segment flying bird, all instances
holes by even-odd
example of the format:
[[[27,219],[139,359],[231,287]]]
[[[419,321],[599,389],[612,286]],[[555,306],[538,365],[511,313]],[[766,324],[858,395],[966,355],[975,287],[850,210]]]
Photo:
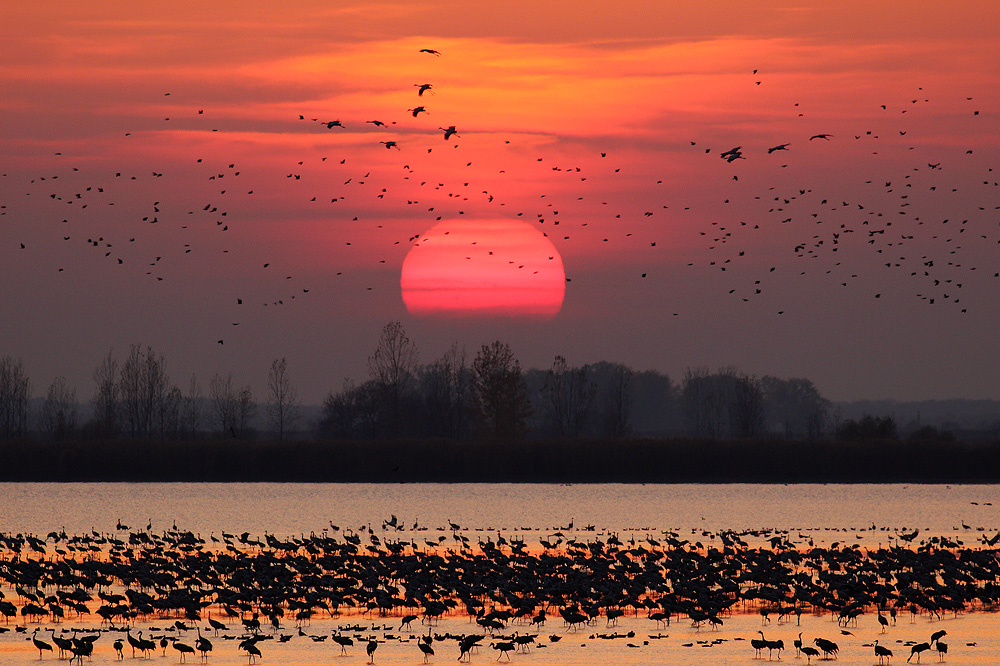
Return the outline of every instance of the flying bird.
[[[455,135],[457,136],[457,132],[456,127],[453,125],[446,128],[442,127],[438,128],[444,132],[444,139],[447,140],[452,136]]]
[[[731,149],[720,154],[720,157],[730,163],[737,159],[743,159],[741,151],[742,146],[738,146]]]
[[[436,56],[440,56],[442,54],[438,51],[433,49],[420,49],[419,52],[422,53],[426,53],[431,54]]]
[[[770,154],[776,151],[787,151],[789,143],[785,143],[769,148],[767,152]]]
[[[426,113],[427,112],[424,106],[419,106],[412,109],[407,109],[407,111],[411,112],[413,117],[416,118],[421,112]]]
[[[425,92],[431,90],[433,86],[427,82],[423,84],[414,84],[415,87],[418,87],[418,96],[422,96]]]
[[[821,134],[817,134],[810,137],[810,141],[816,139],[821,139],[828,140],[834,135],[830,134],[823,133]]]

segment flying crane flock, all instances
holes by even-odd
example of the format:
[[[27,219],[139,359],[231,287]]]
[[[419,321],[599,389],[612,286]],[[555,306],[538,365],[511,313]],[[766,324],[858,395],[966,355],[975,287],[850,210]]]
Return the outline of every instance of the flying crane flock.
[[[508,216],[534,224],[569,257],[575,241],[598,244],[607,252],[634,256],[616,276],[625,294],[658,290],[655,252],[670,252],[680,234],[698,235],[687,262],[692,281],[714,273],[722,298],[782,316],[795,306],[781,301],[784,288],[798,279],[861,293],[866,300],[910,297],[961,316],[984,302],[967,303],[968,286],[1000,278],[1000,262],[982,263],[997,256],[999,201],[996,174],[976,146],[951,147],[927,159],[919,138],[908,131],[907,120],[933,112],[934,101],[918,86],[910,99],[873,104],[884,117],[877,129],[858,128],[852,135],[828,132],[814,125],[776,145],[706,145],[704,140],[683,141],[689,161],[708,162],[719,180],[719,199],[706,215],[702,201],[668,201],[659,209],[637,210],[626,193],[643,175],[617,159],[614,147],[577,148],[578,162],[569,162],[535,137],[518,146],[522,134],[483,133],[436,109],[434,101],[442,86],[428,78],[404,84],[412,88],[413,106],[386,110],[380,118],[355,118],[303,110],[288,119],[295,127],[281,129],[314,141],[307,157],[282,165],[281,181],[275,170],[237,156],[220,156],[210,137],[227,129],[214,126],[210,109],[178,107],[179,92],[164,92],[165,127],[182,122],[190,151],[202,140],[213,156],[189,155],[197,180],[179,182],[163,167],[104,170],[98,165],[75,161],[69,148],[54,153],[64,166],[41,171],[24,183],[3,174],[0,208],[5,255],[13,260],[11,249],[32,257],[19,265],[67,273],[66,280],[87,281],[88,266],[100,261],[118,268],[121,281],[136,288],[173,279],[192,255],[211,253],[218,284],[206,284],[226,305],[206,313],[216,324],[210,342],[222,345],[265,308],[287,308],[332,291],[386,289],[386,282],[324,284],[274,259],[250,244],[256,232],[249,221],[261,196],[339,223],[326,231],[337,279],[370,279],[374,271],[390,269],[407,249],[420,243],[429,223],[465,216]],[[797,185],[792,158],[798,151],[817,158],[838,141],[859,145],[856,171],[835,178],[857,178],[865,195],[847,200],[822,174],[805,173]],[[361,248],[351,233],[363,227],[381,230],[383,218],[365,219],[373,206],[386,217],[412,221],[411,232],[386,238],[380,246]],[[156,128],[144,128],[116,138],[143,154],[143,141],[155,141]],[[783,258],[761,252],[760,235],[778,238]],[[445,64],[450,54],[426,47],[411,56]],[[971,96],[961,100],[971,121],[987,122]],[[60,244],[91,263],[53,264],[66,255]],[[748,86],[767,85],[765,72],[746,71]],[[490,159],[480,164],[474,150],[492,140]],[[914,155],[906,169],[885,170],[910,150]],[[949,218],[911,213],[916,209],[955,211]],[[120,198],[149,195],[142,210]],[[804,121],[807,115],[796,102],[788,115]],[[165,226],[181,233],[186,242],[160,232]],[[243,288],[251,271],[261,286]],[[965,159],[978,167],[951,170]],[[35,230],[28,240],[17,235],[30,226]],[[570,260],[566,281],[572,282],[575,268]],[[672,315],[685,315],[675,304]]]

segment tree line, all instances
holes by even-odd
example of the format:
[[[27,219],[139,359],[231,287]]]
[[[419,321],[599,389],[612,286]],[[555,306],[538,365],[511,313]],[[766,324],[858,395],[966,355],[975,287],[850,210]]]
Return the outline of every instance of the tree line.
[[[656,371],[637,372],[622,363],[605,362],[575,367],[558,354],[549,368],[523,371],[509,346],[499,341],[481,347],[470,361],[465,351],[456,346],[428,364],[419,365],[417,349],[397,321],[385,326],[374,354],[369,359],[369,379],[359,385],[349,381],[325,398],[316,434],[323,439],[390,439],[403,437],[455,439],[586,438],[619,439],[635,435],[688,436],[704,439],[750,439],[770,435],[791,438],[817,438],[834,432],[837,426],[828,401],[808,379],[758,378],[728,367],[713,372],[705,368],[687,369],[679,383]]]
[[[734,369],[688,368],[677,382],[657,371],[635,371],[621,363],[603,362],[576,367],[558,355],[548,369],[523,370],[510,345],[498,340],[482,346],[471,357],[455,344],[439,358],[421,365],[418,350],[399,322],[389,322],[382,329],[367,364],[368,378],[359,384],[349,380],[325,397],[318,418],[307,422],[285,358],[274,359],[269,368],[265,395],[259,400],[248,384],[237,383],[232,374],[215,373],[204,387],[195,375],[187,378],[185,391],[169,376],[167,361],[150,347],[134,344],[122,358],[110,350],[94,370],[88,411],[62,376],[53,378],[36,409],[32,409],[32,386],[22,362],[10,356],[0,359],[0,439],[175,441],[221,436],[238,440],[259,439],[383,440],[422,439],[509,441],[537,438],[569,440],[629,438],[638,435],[716,440],[773,438],[865,440],[897,438],[895,424],[888,418],[839,423],[829,403],[809,380],[751,376]]]
[[[83,405],[78,401],[76,389],[69,386],[63,377],[54,377],[34,415],[31,408],[31,383],[22,361],[9,356],[0,359],[0,440],[24,439],[32,436],[49,441],[85,440],[177,441],[209,434],[226,434],[236,438],[244,438],[252,433],[252,424],[259,415],[259,406],[249,385],[238,386],[231,374],[215,373],[209,381],[206,396],[197,377],[192,374],[185,392],[170,379],[165,358],[150,347],[134,344],[122,359],[110,350],[95,369],[92,376],[94,385],[88,420],[81,417]],[[291,431],[300,414],[300,404],[290,380],[285,357],[272,361],[268,376],[268,396],[262,412],[270,432],[280,440]]]

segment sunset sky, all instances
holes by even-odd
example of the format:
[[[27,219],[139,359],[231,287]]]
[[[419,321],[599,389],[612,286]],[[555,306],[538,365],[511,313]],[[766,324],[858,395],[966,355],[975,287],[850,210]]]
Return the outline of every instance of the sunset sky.
[[[165,356],[170,378],[184,390],[194,372],[205,387],[216,370],[252,385],[262,400],[269,362],[282,355],[305,402],[318,402],[347,378],[361,382],[382,325],[399,319],[419,348],[421,362],[433,362],[456,342],[470,353],[498,338],[508,343],[526,367],[548,367],[557,353],[576,366],[606,359],[679,377],[686,367],[735,366],[748,374],[811,378],[828,398],[1000,398],[1000,185],[1000,5],[995,2],[894,1],[520,2],[180,2],[9,2],[0,7],[0,351],[23,359],[38,396],[60,374],[88,401],[92,371],[106,353],[140,342]],[[470,283],[488,284],[484,307],[407,309],[400,284],[404,258],[445,242],[443,228],[459,229],[439,261],[423,261],[422,283],[458,302],[441,280],[466,270]],[[565,287],[562,307],[528,305],[498,312],[490,298],[523,292],[525,303],[538,296],[529,269],[551,299]],[[541,268],[496,260],[520,225]]]

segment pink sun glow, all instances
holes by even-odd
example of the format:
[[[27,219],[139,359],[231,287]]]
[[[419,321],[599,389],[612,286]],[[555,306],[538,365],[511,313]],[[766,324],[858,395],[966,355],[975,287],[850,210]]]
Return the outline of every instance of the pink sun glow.
[[[443,221],[430,229],[410,251],[403,263],[400,280],[404,303],[411,314],[418,316],[475,316],[499,314],[548,318],[555,316],[562,306],[565,289],[565,276],[561,257],[547,237],[529,224],[513,220],[463,220]]]

